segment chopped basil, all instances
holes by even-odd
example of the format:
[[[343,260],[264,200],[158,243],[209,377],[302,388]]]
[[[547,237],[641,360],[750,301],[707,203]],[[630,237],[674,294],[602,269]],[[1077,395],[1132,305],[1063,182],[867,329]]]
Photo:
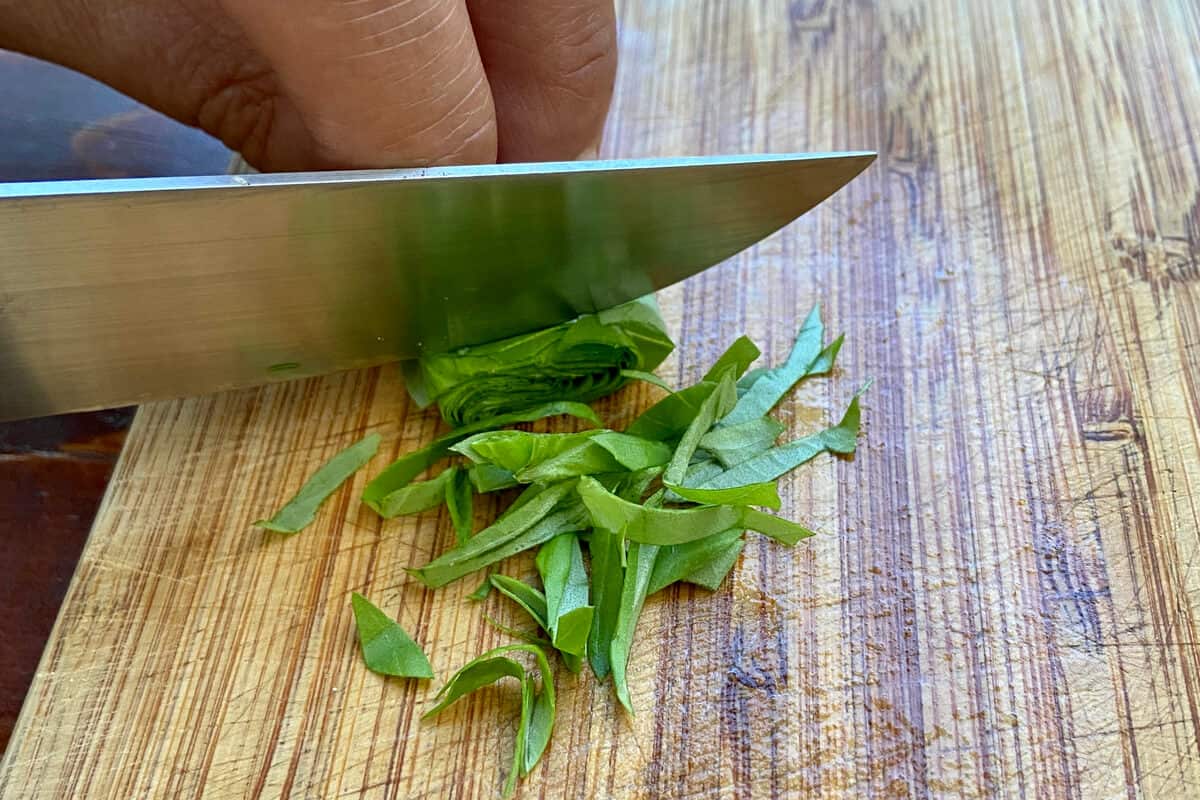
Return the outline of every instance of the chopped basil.
[[[433,672],[429,661],[420,648],[396,622],[359,593],[352,593],[352,602],[363,658],[368,668],[377,673],[391,676],[421,678],[433,678]]]
[[[442,354],[427,355],[405,365],[406,386],[422,406],[436,401],[445,420],[456,427],[489,420],[550,401],[569,400],[588,402],[612,393],[629,379],[622,372],[654,370],[674,349],[652,296],[536,332]]]
[[[588,406],[575,402],[551,402],[526,410],[492,418],[459,428],[435,440],[430,444],[395,461],[369,483],[364,490],[362,498],[364,503],[377,512],[386,506],[388,496],[402,490],[420,473],[449,456],[452,446],[473,434],[514,424],[562,415],[576,416],[599,425],[600,421]]]
[[[372,458],[377,452],[380,442],[379,434],[373,433],[338,453],[314,473],[291,500],[286,503],[272,518],[256,521],[253,525],[278,533],[295,534],[312,522],[320,505],[345,481]]]
[[[464,696],[506,677],[512,677],[521,684],[521,707],[512,765],[503,789],[503,796],[507,798],[513,794],[517,778],[527,775],[537,763],[546,748],[555,723],[556,705],[552,673],[545,652],[535,644],[517,644],[495,648],[472,660],[457,671],[438,692],[436,704],[422,716],[426,719],[432,718]],[[541,678],[540,689],[523,665],[507,655],[519,652],[533,654]]]

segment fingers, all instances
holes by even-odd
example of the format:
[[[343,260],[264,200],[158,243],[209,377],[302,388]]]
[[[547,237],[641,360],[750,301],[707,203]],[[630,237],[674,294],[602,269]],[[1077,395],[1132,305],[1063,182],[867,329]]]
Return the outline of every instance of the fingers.
[[[110,0],[40,0],[34,3],[0,2],[0,46],[64,64],[105,82],[155,108],[212,133],[261,170],[291,170],[494,161],[496,156],[496,127],[492,101],[463,0]]]
[[[606,115],[615,78],[617,46],[613,0],[467,0],[478,48],[490,82],[499,132],[498,153],[502,161],[573,159],[598,138]]]
[[[36,3],[0,3],[0,44],[81,70],[187,123],[205,128],[263,170],[483,162],[496,160],[572,159],[595,140],[603,124],[616,67],[615,24],[611,0],[466,0],[432,0],[112,0],[48,0]]]
[[[359,167],[484,162],[496,159],[496,122],[489,88],[463,0],[290,0],[286,3],[257,0],[220,0],[257,51],[271,64],[280,95],[296,111],[295,119],[261,116],[262,101],[241,99],[237,86],[231,99],[211,105],[209,126],[219,127],[222,120],[234,120],[232,127],[247,127],[237,117],[260,114],[250,127],[248,160],[273,169],[297,168],[297,160],[312,166],[344,166]],[[276,140],[307,139],[308,152],[287,148]]]

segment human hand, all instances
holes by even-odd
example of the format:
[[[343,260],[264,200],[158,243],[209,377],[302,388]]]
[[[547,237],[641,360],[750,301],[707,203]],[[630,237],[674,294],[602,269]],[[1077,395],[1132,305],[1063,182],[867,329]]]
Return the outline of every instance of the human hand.
[[[575,158],[598,137],[609,102],[617,63],[613,0],[104,0],[0,0],[0,48],[16,50],[82,71],[182,121],[210,132],[263,171],[566,159]]]

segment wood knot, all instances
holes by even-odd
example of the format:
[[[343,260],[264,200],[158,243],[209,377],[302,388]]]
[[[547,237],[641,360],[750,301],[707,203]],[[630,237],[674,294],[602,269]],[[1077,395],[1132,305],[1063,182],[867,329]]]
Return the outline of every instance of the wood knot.
[[[1082,434],[1084,439],[1091,442],[1124,442],[1133,441],[1136,437],[1136,431],[1134,425],[1129,420],[1096,420],[1083,423]]]

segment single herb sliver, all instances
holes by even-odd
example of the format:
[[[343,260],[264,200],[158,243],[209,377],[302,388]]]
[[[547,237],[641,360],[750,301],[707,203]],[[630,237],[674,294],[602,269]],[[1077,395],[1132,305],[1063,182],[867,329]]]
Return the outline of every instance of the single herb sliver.
[[[779,511],[781,501],[776,483],[769,481],[722,489],[698,489],[669,484],[664,484],[680,498],[684,500],[706,505],[760,506]]]
[[[717,421],[727,414],[737,401],[734,374],[730,369],[721,374],[713,391],[701,404],[695,416],[686,428],[674,453],[663,474],[664,483],[677,484],[683,480],[692,458],[702,438]]]
[[[471,539],[418,568],[410,569],[410,573],[432,588],[437,588],[518,553],[539,545],[561,533],[579,530],[586,526],[588,513],[574,494],[574,482],[567,482],[546,487],[531,485],[513,507],[490,526],[475,534]]]
[[[772,417],[765,416],[742,423],[714,428],[701,438],[699,445],[702,449],[711,454],[726,468],[731,467],[751,458],[772,447],[786,426]]]
[[[595,609],[589,603],[589,583],[578,536],[574,534],[563,534],[542,545],[537,554],[535,562],[545,588],[548,630],[555,648],[563,654],[565,663],[574,671],[578,671],[585,651]]]
[[[656,508],[627,501],[612,494],[592,478],[583,476],[578,483],[578,491],[596,527],[621,531],[629,541],[658,545],[675,545],[697,540],[734,528],[754,530],[791,546],[801,539],[813,535],[811,530],[792,522],[745,506],[716,505],[687,508]]]
[[[815,305],[802,325],[793,347],[785,363],[760,375],[739,400],[734,408],[724,420],[725,424],[734,425],[764,416],[803,378],[830,371],[841,343],[841,337],[824,350],[822,346],[824,327],[820,317],[820,305]]]
[[[530,772],[545,751],[555,723],[556,705],[552,673],[545,652],[536,644],[515,644],[496,648],[467,663],[451,677],[438,693],[436,705],[423,715],[424,719],[432,718],[466,695],[506,677],[517,679],[521,687],[521,708],[512,765],[503,790],[504,798],[511,797],[515,789],[516,780]],[[522,652],[534,655],[541,678],[540,689],[535,684],[534,679],[522,665],[507,654]]]
[[[700,571],[708,569],[715,560],[728,559],[729,552],[733,550],[733,561],[741,550],[743,542],[743,532],[739,529],[732,529],[688,543],[660,548],[646,594],[653,594],[677,582],[685,581]],[[714,588],[705,583],[706,588]]]
[[[447,500],[447,493],[460,471],[458,467],[449,467],[430,480],[412,483],[385,496],[380,502],[376,511],[385,519],[415,514],[437,507]]]
[[[291,500],[287,503],[270,519],[256,521],[254,525],[271,531],[286,534],[297,533],[312,522],[320,505],[344,482],[355,472],[364,466],[377,452],[381,438],[379,434],[372,433],[334,456],[314,473]]]
[[[599,426],[601,422],[589,406],[575,402],[551,402],[515,413],[499,416],[459,428],[435,440],[430,444],[395,461],[366,485],[362,497],[363,502],[379,514],[387,505],[389,496],[406,488],[417,475],[450,455],[452,446],[476,433],[515,424],[561,415],[570,415],[587,420]]]
[[[491,585],[505,596],[511,599],[527,612],[540,628],[549,632],[549,625],[547,621],[546,597],[541,591],[519,580],[508,576],[496,574],[490,577]]]
[[[420,648],[395,621],[360,594],[352,593],[352,604],[364,661],[369,669],[382,675],[416,678],[433,678],[433,672],[429,661]]]
[[[688,483],[702,489],[724,489],[775,480],[824,452],[849,454],[855,451],[860,422],[859,397],[855,395],[838,425],[813,434],[769,449],[722,472],[718,473],[695,484]]]
[[[622,557],[624,553],[624,541],[617,533],[601,528],[594,528],[589,539],[591,597],[594,604],[594,613],[588,637],[587,653],[594,675],[601,681],[611,673],[611,648],[619,614],[623,579]]]
[[[445,500],[450,518],[455,531],[457,543],[462,544],[471,538],[473,531],[473,496],[472,483],[466,470],[459,468],[455,468],[454,477],[446,488]]]
[[[629,548],[616,625],[613,635],[610,655],[614,686],[618,699],[630,714],[634,714],[627,682],[627,666],[636,626],[646,597],[659,547],[653,545],[633,543]]]

